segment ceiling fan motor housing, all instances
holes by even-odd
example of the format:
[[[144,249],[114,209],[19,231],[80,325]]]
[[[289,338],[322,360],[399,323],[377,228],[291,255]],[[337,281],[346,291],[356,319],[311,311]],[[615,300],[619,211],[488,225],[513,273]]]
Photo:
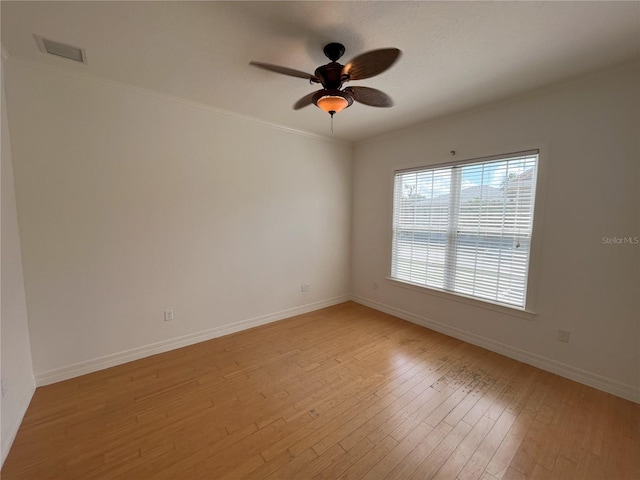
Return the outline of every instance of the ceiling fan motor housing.
[[[349,77],[342,74],[344,66],[334,61],[330,63],[317,68],[314,74],[318,78],[325,89],[340,89],[343,82]]]

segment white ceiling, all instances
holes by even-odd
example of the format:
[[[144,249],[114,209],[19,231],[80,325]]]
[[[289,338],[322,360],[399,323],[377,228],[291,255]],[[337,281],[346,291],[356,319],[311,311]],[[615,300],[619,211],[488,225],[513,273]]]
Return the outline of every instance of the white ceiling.
[[[354,141],[430,120],[640,57],[640,2],[628,2],[328,2],[1,2],[2,44],[10,59],[35,62],[81,72],[178,97],[297,130]],[[301,79],[275,74],[247,65],[253,60],[281,65],[312,73],[317,66],[328,62],[321,48],[330,41],[342,42],[347,48],[341,63],[368,50],[397,46],[404,54],[391,69],[376,77],[351,83],[381,89],[395,100],[394,108],[382,109],[357,104],[336,115],[333,135],[328,115],[312,105],[298,112],[291,109],[296,100],[319,87]],[[33,34],[86,49],[87,66],[39,52]]]

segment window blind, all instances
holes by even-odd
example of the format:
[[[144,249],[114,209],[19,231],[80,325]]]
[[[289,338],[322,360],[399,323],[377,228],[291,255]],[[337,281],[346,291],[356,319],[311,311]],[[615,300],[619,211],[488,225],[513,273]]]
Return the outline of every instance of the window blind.
[[[533,221],[538,151],[507,155],[448,166],[396,172],[394,182],[392,263],[391,277],[398,280],[521,308],[526,307],[526,292]]]

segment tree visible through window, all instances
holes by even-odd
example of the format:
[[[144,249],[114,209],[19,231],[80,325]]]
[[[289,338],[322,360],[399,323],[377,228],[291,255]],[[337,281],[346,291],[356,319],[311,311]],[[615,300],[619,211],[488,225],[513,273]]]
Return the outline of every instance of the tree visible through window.
[[[394,186],[392,267],[391,277],[397,280],[525,309],[534,206],[538,153],[534,151],[462,163],[443,167],[427,168],[396,172]]]

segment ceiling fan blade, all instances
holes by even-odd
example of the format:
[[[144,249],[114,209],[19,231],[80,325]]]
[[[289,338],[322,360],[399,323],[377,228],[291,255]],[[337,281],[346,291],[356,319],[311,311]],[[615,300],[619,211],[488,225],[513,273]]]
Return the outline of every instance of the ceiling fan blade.
[[[354,86],[352,87],[345,88],[345,92],[350,93],[355,101],[367,105],[375,107],[393,107],[393,100],[388,95],[381,91],[373,88],[360,86]]]
[[[297,70],[285,67],[266,63],[251,61],[249,64],[256,67],[277,73],[300,78],[307,79],[317,83],[319,82],[318,78],[314,75]]]
[[[301,98],[294,104],[293,108],[294,110],[298,110],[307,106],[313,103],[313,98],[315,94],[323,90],[320,90],[313,92]]]
[[[357,56],[345,65],[342,73],[348,75],[350,80],[357,80],[369,78],[379,74],[388,69],[401,55],[401,51],[396,48],[389,48],[370,51]]]

